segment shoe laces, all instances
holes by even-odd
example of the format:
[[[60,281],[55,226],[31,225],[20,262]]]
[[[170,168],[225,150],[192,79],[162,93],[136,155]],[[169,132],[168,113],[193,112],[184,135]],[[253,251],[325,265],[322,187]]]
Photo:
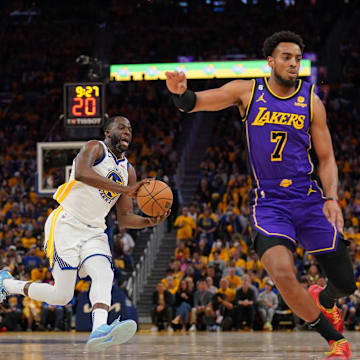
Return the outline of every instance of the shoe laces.
[[[336,309],[336,305],[334,305],[334,308],[330,310],[326,310],[331,314],[333,318],[336,323],[341,322],[342,322],[342,318],[337,308]]]
[[[343,345],[347,343],[347,341],[343,339],[340,340],[335,342],[331,345],[331,347],[330,352],[324,353],[327,355],[344,355],[344,350]]]
[[[332,309],[328,309],[324,307],[321,304],[321,307],[327,312],[325,313],[331,314],[331,315],[333,319],[336,323],[342,322],[342,318],[335,304]]]

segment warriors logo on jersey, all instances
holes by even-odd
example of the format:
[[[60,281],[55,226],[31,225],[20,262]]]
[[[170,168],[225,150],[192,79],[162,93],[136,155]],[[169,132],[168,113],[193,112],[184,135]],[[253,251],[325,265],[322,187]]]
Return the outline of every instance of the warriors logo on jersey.
[[[109,172],[106,177],[111,180],[115,182],[120,185],[122,185],[125,183],[124,182],[120,174],[114,170],[113,170]],[[114,192],[101,190],[99,189],[101,195],[105,201],[109,201],[109,202],[117,197],[119,194]]]

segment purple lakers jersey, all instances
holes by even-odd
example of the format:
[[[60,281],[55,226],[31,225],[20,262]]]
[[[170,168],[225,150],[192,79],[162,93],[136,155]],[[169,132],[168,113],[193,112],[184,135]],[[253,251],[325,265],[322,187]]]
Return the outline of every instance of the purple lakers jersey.
[[[257,186],[261,186],[261,180],[280,179],[290,179],[311,174],[313,170],[313,166],[309,152],[311,147],[310,126],[312,118],[312,101],[314,86],[300,79],[296,91],[288,97],[279,97],[272,92],[266,79],[255,79],[251,99],[244,119],[246,127],[246,133],[251,171]]]

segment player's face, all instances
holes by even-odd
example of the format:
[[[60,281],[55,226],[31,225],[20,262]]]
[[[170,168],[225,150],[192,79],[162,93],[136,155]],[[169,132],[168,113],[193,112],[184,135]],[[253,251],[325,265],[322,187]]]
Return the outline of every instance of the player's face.
[[[128,119],[121,117],[115,119],[113,125],[109,131],[109,135],[111,144],[118,152],[124,152],[128,149],[132,139],[132,130],[131,125]]]
[[[290,88],[295,86],[297,79],[300,67],[300,63],[302,56],[300,48],[297,44],[288,42],[281,42],[275,49],[272,56],[268,57],[268,63],[272,70],[272,74],[277,82],[281,85]]]

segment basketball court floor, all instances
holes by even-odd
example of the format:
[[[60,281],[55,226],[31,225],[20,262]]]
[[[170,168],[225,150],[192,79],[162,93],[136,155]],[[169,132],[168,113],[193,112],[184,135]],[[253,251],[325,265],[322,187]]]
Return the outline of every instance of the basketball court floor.
[[[328,350],[325,342],[314,332],[255,332],[251,333],[243,332],[229,332],[207,333],[203,332],[191,333],[179,333],[169,334],[165,333],[153,334],[143,331],[137,334],[129,343],[112,348],[106,352],[100,353],[88,353],[85,346],[88,334],[84,333],[0,333],[0,360],[103,360],[118,359],[161,360],[214,359],[228,360],[239,359],[264,359],[289,360],[326,359],[324,352]],[[360,332],[350,332],[345,335],[352,342],[353,359],[360,359]]]

